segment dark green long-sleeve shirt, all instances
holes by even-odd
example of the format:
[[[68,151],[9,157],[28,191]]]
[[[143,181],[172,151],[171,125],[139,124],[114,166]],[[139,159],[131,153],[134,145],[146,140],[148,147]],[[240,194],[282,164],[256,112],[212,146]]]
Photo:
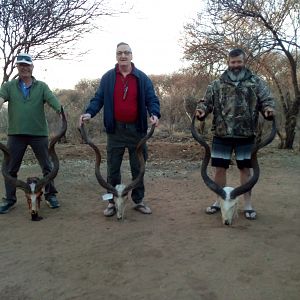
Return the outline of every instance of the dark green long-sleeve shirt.
[[[19,85],[19,79],[14,79],[3,84],[0,89],[0,97],[8,102],[8,135],[19,135],[48,136],[48,126],[45,114],[44,107],[45,103],[49,104],[55,111],[60,112],[61,105],[46,83],[37,80],[33,77],[32,85],[28,97],[25,98]]]

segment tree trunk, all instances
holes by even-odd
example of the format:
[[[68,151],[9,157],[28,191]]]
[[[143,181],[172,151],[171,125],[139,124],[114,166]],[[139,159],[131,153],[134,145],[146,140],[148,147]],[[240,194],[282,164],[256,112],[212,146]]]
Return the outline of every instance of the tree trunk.
[[[296,128],[297,124],[297,117],[299,113],[300,93],[298,93],[294,102],[293,103],[293,104],[286,115],[286,119],[285,126],[286,133],[285,148],[288,149],[293,149],[293,145],[294,141]]]
[[[277,134],[280,140],[280,143],[278,145],[278,149],[284,149],[285,144],[285,140],[286,140],[284,135],[281,133],[279,129],[277,129]]]
[[[64,134],[58,141],[58,143],[62,144],[66,144],[68,142],[66,136],[66,134]]]
[[[295,136],[296,120],[296,116],[287,116],[285,126],[286,136],[285,145],[285,149],[293,149],[293,145]]]

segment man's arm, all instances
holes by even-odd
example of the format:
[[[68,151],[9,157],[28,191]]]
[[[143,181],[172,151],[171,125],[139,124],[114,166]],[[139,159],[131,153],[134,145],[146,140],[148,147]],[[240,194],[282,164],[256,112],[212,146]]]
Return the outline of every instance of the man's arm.
[[[1,96],[0,98],[0,109],[1,109],[3,104],[5,101]]]
[[[58,113],[60,113],[61,109],[61,105],[59,101],[52,91],[50,89],[46,83],[44,83],[44,95],[45,99],[44,99],[48,104],[51,107]]]
[[[99,112],[102,108],[104,104],[104,100],[103,83],[102,78],[99,85],[99,86],[94,96],[90,101],[85,111],[85,113],[80,115],[79,120],[79,126],[80,126],[85,122],[87,122]]]
[[[270,90],[265,82],[261,79],[260,79],[258,87],[258,96],[259,106],[261,110],[261,112],[266,119],[271,118],[275,115],[275,102]]]
[[[198,119],[202,121],[203,121],[206,116],[213,110],[213,102],[214,104],[213,97],[214,97],[213,93],[213,89],[212,85],[209,85],[206,91],[204,98],[199,101],[197,105],[195,114]]]
[[[104,104],[104,80],[106,79],[102,78],[100,82],[99,86],[93,98],[90,100],[85,112],[86,116],[88,113],[92,119],[102,108]]]
[[[10,91],[9,93],[10,87],[10,82],[5,82],[0,88],[0,110],[2,107],[4,102],[9,101],[10,95]]]
[[[155,91],[152,81],[147,76],[146,81],[145,95],[146,101],[146,107],[150,116],[149,120],[151,125],[153,125],[158,126],[159,120],[160,116],[161,118],[160,109],[160,103]]]
[[[146,79],[145,90],[146,106],[150,116],[156,116],[158,120],[161,117],[160,112],[160,103],[155,91],[152,81],[147,77]]]

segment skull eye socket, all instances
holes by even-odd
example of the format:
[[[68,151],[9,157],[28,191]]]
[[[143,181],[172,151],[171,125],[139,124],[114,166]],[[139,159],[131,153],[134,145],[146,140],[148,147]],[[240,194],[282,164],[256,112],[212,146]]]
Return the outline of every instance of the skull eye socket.
[[[36,177],[29,177],[31,178],[27,178],[27,184],[37,184],[37,183],[39,179]]]

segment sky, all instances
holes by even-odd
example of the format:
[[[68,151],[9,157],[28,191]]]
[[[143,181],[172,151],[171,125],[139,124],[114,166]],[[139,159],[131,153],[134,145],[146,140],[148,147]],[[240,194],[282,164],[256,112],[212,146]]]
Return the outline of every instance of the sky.
[[[117,44],[122,41],[127,43],[131,46],[133,54],[133,61],[137,67],[149,75],[156,74],[169,74],[177,71],[182,67],[187,65],[182,61],[183,51],[179,41],[183,36],[183,25],[196,18],[201,9],[202,0],[186,0],[182,1],[170,0],[133,0],[129,1],[121,0],[110,0],[110,6],[115,9],[127,7],[133,7],[128,14],[122,14],[118,16],[101,18],[100,22],[101,28],[86,36],[76,45],[79,49],[89,50],[88,53],[79,58],[66,57],[66,60],[59,60],[35,61],[34,75],[37,79],[45,81],[49,85],[51,89],[72,89],[82,79],[96,79],[101,77],[105,72],[114,67],[116,60],[115,53]]]

